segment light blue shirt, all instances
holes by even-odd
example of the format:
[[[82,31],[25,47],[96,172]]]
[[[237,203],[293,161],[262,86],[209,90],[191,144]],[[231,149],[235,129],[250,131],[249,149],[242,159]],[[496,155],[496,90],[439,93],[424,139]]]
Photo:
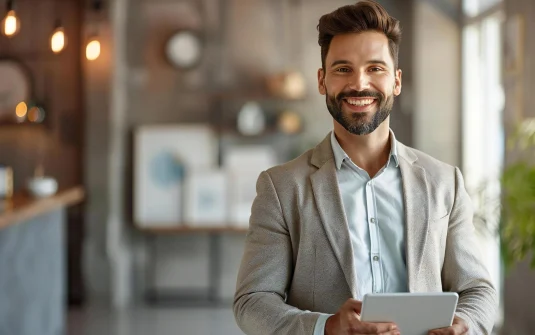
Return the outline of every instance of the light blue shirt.
[[[402,188],[402,179],[398,159],[396,141],[394,134],[390,129],[391,152],[387,164],[371,179],[366,171],[355,165],[341,147],[332,131],[331,138],[331,145],[333,150],[337,172],[338,185],[349,227],[350,237],[354,255],[354,269],[357,280],[357,288],[358,296],[354,299],[361,300],[368,293],[383,293],[408,292],[405,244],[405,218]],[[314,335],[323,335],[326,320],[330,315],[322,315],[317,321],[315,326]]]

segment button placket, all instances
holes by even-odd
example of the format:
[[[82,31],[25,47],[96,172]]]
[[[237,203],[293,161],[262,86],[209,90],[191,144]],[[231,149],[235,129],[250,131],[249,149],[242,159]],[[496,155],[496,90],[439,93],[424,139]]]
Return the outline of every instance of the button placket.
[[[366,192],[366,203],[368,216],[370,240],[371,244],[370,246],[371,260],[372,282],[372,291],[377,293],[382,291],[381,265],[380,262],[378,229],[375,223],[377,222],[376,215],[376,211],[374,195],[373,191],[373,183],[371,180],[367,183]]]

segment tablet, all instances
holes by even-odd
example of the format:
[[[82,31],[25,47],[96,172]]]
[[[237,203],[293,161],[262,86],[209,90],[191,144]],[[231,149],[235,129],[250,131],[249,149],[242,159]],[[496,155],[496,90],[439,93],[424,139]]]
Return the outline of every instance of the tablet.
[[[458,300],[458,293],[444,292],[442,293],[392,293],[370,294],[365,295],[362,306],[361,316],[361,320],[367,322],[392,322],[396,323],[401,335],[427,335],[430,330],[439,328],[448,327],[452,325],[453,320]]]

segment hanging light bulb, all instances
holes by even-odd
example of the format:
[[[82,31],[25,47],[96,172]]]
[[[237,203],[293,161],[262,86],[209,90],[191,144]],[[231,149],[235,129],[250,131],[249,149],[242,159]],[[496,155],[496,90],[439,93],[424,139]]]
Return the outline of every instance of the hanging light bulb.
[[[51,36],[50,41],[51,50],[55,53],[57,54],[61,52],[65,47],[67,43],[67,37],[66,37],[64,28],[59,21],[56,24],[55,29]]]
[[[98,28],[96,28],[93,33],[92,37],[88,41],[86,48],[86,57],[89,61],[93,61],[97,59],[100,55],[101,49],[101,45],[98,36]],[[102,9],[103,4],[103,0],[92,0],[91,5],[92,11],[98,16]]]
[[[95,60],[99,57],[101,48],[100,46],[100,42],[97,37],[92,37],[89,41],[86,47],[86,58],[91,61]]]
[[[2,21],[2,32],[5,36],[9,37],[13,37],[19,32],[20,28],[20,20],[17,16],[15,11],[13,8],[13,0],[7,0],[7,13],[5,17]]]

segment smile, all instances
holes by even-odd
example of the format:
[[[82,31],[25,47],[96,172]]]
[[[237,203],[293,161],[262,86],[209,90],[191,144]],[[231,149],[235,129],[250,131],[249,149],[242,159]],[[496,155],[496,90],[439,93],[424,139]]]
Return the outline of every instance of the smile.
[[[347,103],[354,106],[363,107],[368,106],[374,103],[376,99],[372,98],[347,98],[345,99],[344,99]]]

